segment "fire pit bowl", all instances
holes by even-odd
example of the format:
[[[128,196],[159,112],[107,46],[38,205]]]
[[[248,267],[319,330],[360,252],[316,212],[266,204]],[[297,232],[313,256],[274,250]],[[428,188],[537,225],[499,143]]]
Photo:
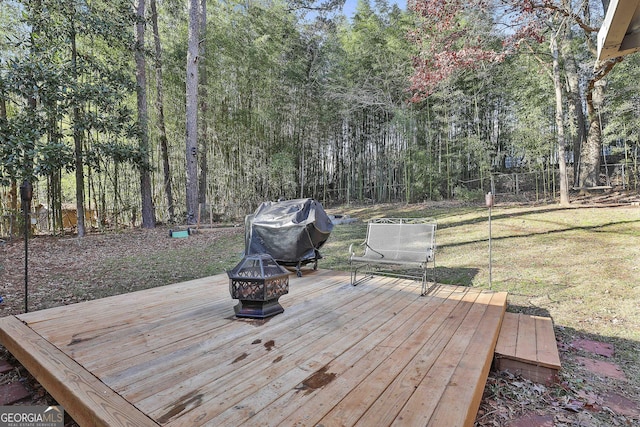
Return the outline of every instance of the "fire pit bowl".
[[[289,272],[281,266],[268,254],[246,255],[233,269],[228,271],[230,296],[240,301],[234,308],[237,317],[254,318],[266,318],[283,312],[284,308],[278,302],[279,297],[289,292]]]

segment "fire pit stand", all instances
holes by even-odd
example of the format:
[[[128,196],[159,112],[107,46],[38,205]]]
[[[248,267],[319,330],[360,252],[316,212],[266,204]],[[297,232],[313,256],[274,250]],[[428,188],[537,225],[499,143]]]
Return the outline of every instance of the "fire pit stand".
[[[289,272],[281,266],[268,254],[246,255],[232,270],[226,271],[229,278],[229,286],[231,297],[240,301],[234,308],[237,317],[254,318],[266,318],[283,312],[284,308],[278,302],[279,297],[289,292]]]

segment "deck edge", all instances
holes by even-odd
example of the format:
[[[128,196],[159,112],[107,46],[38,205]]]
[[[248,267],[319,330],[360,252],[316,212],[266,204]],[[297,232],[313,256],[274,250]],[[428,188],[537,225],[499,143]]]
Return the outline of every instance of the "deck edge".
[[[498,316],[499,319],[497,323],[496,328],[491,335],[489,350],[485,356],[484,362],[479,379],[465,417],[464,425],[470,427],[474,425],[483,396],[490,370],[492,365],[495,346],[496,346],[504,317],[508,304],[507,300],[508,296],[508,292],[495,292],[494,297],[497,301],[492,300],[486,309],[485,316]]]
[[[0,317],[0,342],[34,377],[71,416],[75,421],[84,426],[129,426],[133,427],[158,426],[156,422],[140,411],[73,360],[14,316]]]

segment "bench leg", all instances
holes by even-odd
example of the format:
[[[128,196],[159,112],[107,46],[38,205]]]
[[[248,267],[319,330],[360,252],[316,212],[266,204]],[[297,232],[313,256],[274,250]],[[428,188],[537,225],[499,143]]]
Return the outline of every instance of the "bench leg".
[[[425,296],[434,288],[437,283],[436,271],[435,262],[435,258],[434,256],[433,275],[433,284],[428,290],[427,288],[427,284],[428,280],[427,275],[427,265],[424,266],[422,278],[422,285],[421,296]]]
[[[425,296],[427,293],[427,271],[426,267],[423,271],[422,278],[422,283],[421,296]]]
[[[352,265],[351,272],[351,284],[352,286],[356,286],[359,283],[357,279],[357,272],[359,268],[363,267],[363,265],[360,266]]]
[[[365,274],[365,276],[358,280],[357,277],[357,272],[359,268],[363,267],[367,267],[370,265],[368,264],[364,264],[359,266],[355,266],[355,264],[351,264],[351,272],[350,277],[351,285],[354,286],[366,279],[367,277],[371,277],[370,273],[369,275]]]
[[[357,272],[360,267],[362,267],[362,264],[361,266],[357,266],[354,262],[353,264],[352,262],[350,271],[351,269],[350,281],[352,286],[356,286],[358,284],[357,277]]]

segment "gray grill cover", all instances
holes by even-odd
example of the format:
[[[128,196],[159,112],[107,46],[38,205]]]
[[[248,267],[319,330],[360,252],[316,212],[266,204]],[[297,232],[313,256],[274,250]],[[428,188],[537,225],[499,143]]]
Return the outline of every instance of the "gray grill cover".
[[[320,203],[312,199],[298,199],[276,202],[263,202],[253,214],[245,216],[245,251],[247,255],[263,253],[269,254],[278,262],[282,264],[299,264],[322,258],[318,251],[327,240],[333,228],[333,224]]]

